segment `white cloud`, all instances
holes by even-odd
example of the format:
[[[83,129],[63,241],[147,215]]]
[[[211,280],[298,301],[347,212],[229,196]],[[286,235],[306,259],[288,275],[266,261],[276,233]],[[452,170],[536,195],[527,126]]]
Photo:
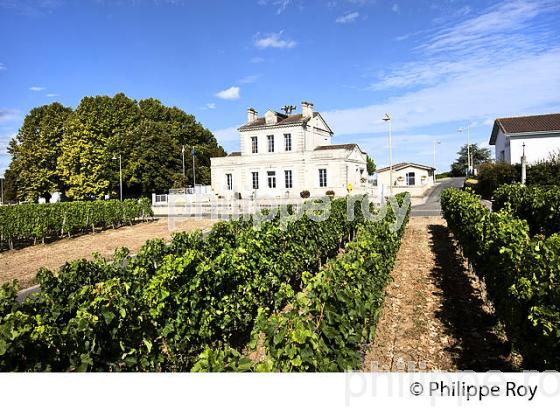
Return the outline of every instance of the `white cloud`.
[[[207,103],[205,107],[208,109],[214,109],[216,108],[216,104],[214,103]]]
[[[399,6],[396,2],[395,5],[394,3],[391,9],[393,12],[398,13],[400,10]]]
[[[289,49],[295,47],[297,43],[291,39],[282,38],[283,31],[276,33],[272,33],[264,36],[264,37],[257,33],[254,43],[256,47],[261,49],[272,48]]]
[[[18,111],[13,109],[6,109],[0,108],[0,123],[4,123],[18,118]]]
[[[253,75],[249,75],[242,78],[237,82],[240,84],[248,84],[255,83],[260,77],[260,75],[259,74],[255,74]]]
[[[336,18],[335,22],[341,24],[346,24],[354,22],[359,16],[359,12],[350,12]]]
[[[264,58],[260,57],[254,57],[250,59],[250,63],[255,64],[263,63],[265,60]]]
[[[233,86],[229,88],[216,93],[216,97],[226,100],[236,100],[240,98],[240,88],[235,86]]]
[[[50,98],[58,97],[59,95],[55,93],[49,93],[45,95]]]
[[[287,9],[290,5],[294,3],[292,0],[258,0],[257,4],[261,6],[272,6],[276,8],[276,14],[280,14]]]
[[[226,151],[230,151],[239,150],[239,133],[236,126],[212,131],[218,142]]]
[[[5,70],[6,70],[6,66],[2,63],[0,63],[0,71]]]
[[[33,86],[29,88],[30,91],[39,92],[39,91],[43,91],[45,88],[46,87]]]
[[[543,110],[560,110],[560,96],[557,91],[560,87],[560,47],[537,55],[529,55],[511,64],[507,61],[474,70],[433,85],[392,98],[382,103],[362,107],[336,110],[322,113],[337,134],[354,134],[384,131],[385,127],[381,119],[385,111],[393,114],[393,126],[396,131],[471,119],[483,120],[510,115],[539,113]]]

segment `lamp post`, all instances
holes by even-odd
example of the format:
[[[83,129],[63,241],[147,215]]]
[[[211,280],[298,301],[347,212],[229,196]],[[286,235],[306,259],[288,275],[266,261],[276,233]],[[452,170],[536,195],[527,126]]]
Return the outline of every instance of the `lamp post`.
[[[436,145],[442,144],[440,143],[442,142],[438,140],[434,140],[433,143],[433,174],[434,172],[433,176],[434,184],[436,181]]]
[[[3,205],[4,203],[4,179],[5,179],[4,175],[1,175],[0,178],[0,190],[1,192],[0,205]]]
[[[526,174],[527,162],[525,152],[525,142],[523,142],[522,146],[523,152],[522,150],[521,165],[522,165],[521,170],[521,182],[524,186],[526,183]]]
[[[195,147],[193,144],[192,149],[192,161],[193,179],[193,192],[195,192],[196,181],[195,166],[195,156],[196,150],[195,152]]]
[[[119,167],[120,191],[120,199],[122,202],[123,198],[123,194],[122,175],[122,156],[120,153],[118,157],[119,163]],[[113,156],[112,160],[117,160],[117,156]]]
[[[393,177],[392,156],[392,120],[391,116],[387,113],[386,112],[382,120],[388,123],[388,127],[389,149],[389,164],[390,182],[389,192],[390,196],[392,193]]]
[[[467,177],[469,176],[471,168],[471,164],[470,147],[470,125],[465,126],[467,127],[460,128],[459,127],[458,132],[463,133],[466,129],[467,135]]]

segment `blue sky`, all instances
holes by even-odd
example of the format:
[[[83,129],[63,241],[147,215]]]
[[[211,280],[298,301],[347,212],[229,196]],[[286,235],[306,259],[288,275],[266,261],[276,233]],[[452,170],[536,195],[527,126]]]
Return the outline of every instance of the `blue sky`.
[[[0,0],[0,175],[8,165],[7,143],[16,133],[26,113],[35,106],[57,101],[75,108],[82,96],[123,92],[136,99],[153,97],[191,113],[217,136],[219,142],[229,151],[238,149],[239,143],[235,128],[244,122],[249,105],[261,113],[290,103],[298,106],[302,100],[312,101],[335,131],[334,143],[358,142],[382,167],[388,163],[387,130],[381,119],[385,111],[393,114],[393,162],[408,161],[431,164],[433,140],[442,141],[437,147],[437,168],[448,169],[459,147],[467,138],[456,129],[470,124],[472,141],[487,145],[492,124],[495,117],[560,111],[560,9],[558,1],[482,1],[256,0],[231,1],[159,0]]]

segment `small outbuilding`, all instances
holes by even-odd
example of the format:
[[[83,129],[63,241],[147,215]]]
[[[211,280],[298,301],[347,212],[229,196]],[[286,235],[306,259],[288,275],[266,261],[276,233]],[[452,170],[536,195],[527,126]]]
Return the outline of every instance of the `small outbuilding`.
[[[388,193],[390,185],[394,194],[407,191],[413,196],[423,196],[427,190],[434,185],[434,174],[435,170],[433,167],[409,162],[403,162],[392,165],[392,185],[391,182],[391,167],[385,167],[377,170],[377,182],[378,186],[383,186],[384,191]]]

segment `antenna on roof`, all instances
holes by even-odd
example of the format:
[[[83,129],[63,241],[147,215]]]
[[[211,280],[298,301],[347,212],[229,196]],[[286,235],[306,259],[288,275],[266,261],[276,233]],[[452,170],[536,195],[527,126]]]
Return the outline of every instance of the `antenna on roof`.
[[[292,113],[292,111],[296,109],[296,106],[292,105],[284,105],[286,106],[282,107],[282,110],[288,115]]]

